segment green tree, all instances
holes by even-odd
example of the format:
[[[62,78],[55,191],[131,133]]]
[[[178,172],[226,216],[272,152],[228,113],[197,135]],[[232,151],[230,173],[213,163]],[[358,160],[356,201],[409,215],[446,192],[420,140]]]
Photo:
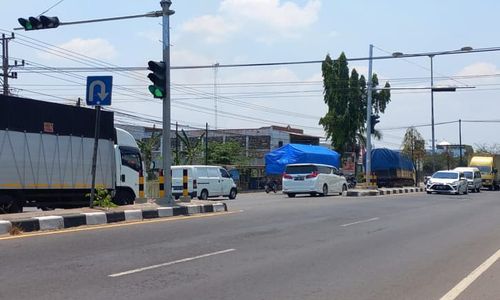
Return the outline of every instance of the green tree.
[[[159,148],[161,141],[161,132],[155,131],[155,127],[153,125],[153,130],[150,138],[146,138],[142,140],[138,140],[137,142],[144,161],[147,177],[147,179],[155,179],[154,176],[155,176],[151,169],[152,157],[152,153],[154,150]]]
[[[196,138],[189,138],[184,130],[181,130],[181,134],[177,133],[177,137],[180,141],[182,145],[182,150],[174,151],[174,163],[178,165],[182,162],[185,164],[193,164],[193,162],[201,160],[201,155],[203,151],[202,143],[203,137],[206,134],[204,133],[200,136]]]
[[[223,143],[217,142],[209,142],[209,153],[208,160],[210,164],[221,165],[244,165],[248,164],[248,158],[245,156],[243,147],[237,142],[233,141]]]
[[[359,76],[354,68],[350,75],[346,55],[342,52],[337,60],[332,60],[328,54],[322,64],[322,68],[324,91],[324,101],[328,107],[327,113],[320,119],[319,124],[322,125],[335,150],[342,154],[347,151],[352,151],[355,147],[356,143],[363,143],[365,139],[361,138],[366,131],[367,84],[364,76]],[[388,103],[390,102],[390,84],[386,82],[385,89],[377,90],[379,83],[377,75],[373,73],[372,80],[372,100],[372,109],[374,113],[384,113]],[[380,132],[375,131],[373,136],[381,138]]]

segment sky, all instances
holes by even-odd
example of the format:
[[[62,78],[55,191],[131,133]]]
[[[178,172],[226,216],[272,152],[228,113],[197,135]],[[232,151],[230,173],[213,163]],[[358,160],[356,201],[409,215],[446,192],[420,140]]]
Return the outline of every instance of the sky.
[[[423,1],[251,0],[172,0],[170,23],[171,67],[310,61],[320,61],[329,53],[334,59],[344,52],[348,58],[368,57],[370,43],[374,45],[374,56],[385,56],[394,52],[415,53],[456,50],[466,46],[476,49],[500,46],[500,41],[496,41],[500,2],[492,0],[474,1],[459,0]],[[162,33],[161,18],[139,18],[128,20],[65,26],[50,30],[14,31],[17,37],[8,44],[11,61],[25,59],[26,68],[15,68],[19,78],[10,80],[12,91],[20,96],[73,105],[78,97],[85,98],[86,76],[113,75],[113,105],[108,108],[117,112],[115,118],[118,123],[161,126],[162,103],[149,94],[146,68],[148,60],[162,60]],[[254,128],[272,125],[289,126],[302,129],[307,134],[322,137],[326,136],[318,122],[328,109],[323,99],[321,63],[250,67],[190,69],[172,69],[171,121],[193,128],[204,128],[206,122],[211,129]],[[491,121],[500,121],[500,52],[434,56],[434,86],[460,86],[455,93],[434,93],[435,141],[459,142],[458,119],[462,120],[462,143],[472,145],[492,145],[500,143],[500,123]],[[376,147],[400,148],[406,127],[415,126],[430,146],[431,140],[430,59],[426,57],[401,59],[373,60],[373,69],[382,83],[389,81],[391,86],[401,88],[392,92],[391,101],[377,126],[383,133],[383,140],[373,141]],[[13,28],[18,27],[17,18],[35,16],[58,4],[43,15],[56,16],[63,22],[141,14],[161,9],[158,0],[85,1],[69,0],[28,0],[22,1],[0,0],[0,30],[9,35]],[[368,61],[353,61],[348,66],[367,76]],[[95,69],[103,66],[134,67],[136,71],[110,71]],[[54,72],[49,68],[81,68]]]

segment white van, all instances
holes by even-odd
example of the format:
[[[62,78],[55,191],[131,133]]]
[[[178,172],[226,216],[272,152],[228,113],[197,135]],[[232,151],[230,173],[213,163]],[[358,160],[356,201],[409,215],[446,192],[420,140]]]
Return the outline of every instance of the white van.
[[[479,192],[482,187],[482,179],[481,174],[479,169],[475,167],[458,167],[453,170],[463,172],[467,180],[468,184],[468,189],[472,191],[473,192]]]
[[[285,172],[283,175],[283,193],[288,195],[290,197],[295,197],[296,194],[309,194],[312,196],[318,195],[325,196],[331,193],[337,193],[341,196],[344,191],[347,191],[347,183],[345,177],[341,175],[338,169],[333,166],[321,164],[306,163],[304,164],[290,164],[285,167]]]
[[[222,196],[227,197],[230,199],[235,199],[237,194],[237,187],[227,170],[219,166],[195,165],[182,165],[180,166],[172,166],[172,195],[177,199],[182,196],[183,188],[183,170],[186,169],[188,174],[188,192],[191,198],[197,197],[201,200],[205,200],[209,197],[215,197]]]

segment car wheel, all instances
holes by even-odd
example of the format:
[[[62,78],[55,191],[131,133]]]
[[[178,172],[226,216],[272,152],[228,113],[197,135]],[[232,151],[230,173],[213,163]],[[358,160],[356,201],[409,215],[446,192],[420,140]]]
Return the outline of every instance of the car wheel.
[[[208,198],[208,192],[205,188],[204,190],[202,190],[199,197],[197,198],[200,200],[207,200]]]
[[[344,195],[342,194],[347,191],[347,186],[345,184],[342,186],[342,190],[339,194],[340,196]]]
[[[322,196],[327,196],[328,194],[328,186],[325,184],[324,183],[322,190]]]
[[[312,197],[314,197],[318,195],[314,192],[311,192],[310,195]]]
[[[228,197],[232,200],[236,198],[237,192],[238,191],[234,188],[232,188],[230,192]]]
[[[480,193],[481,189],[480,187],[477,187],[476,190],[477,193]]]
[[[432,194],[432,192],[428,191],[427,190],[427,194]]]
[[[288,195],[287,193],[288,197],[293,198],[296,196],[294,193],[288,193]]]

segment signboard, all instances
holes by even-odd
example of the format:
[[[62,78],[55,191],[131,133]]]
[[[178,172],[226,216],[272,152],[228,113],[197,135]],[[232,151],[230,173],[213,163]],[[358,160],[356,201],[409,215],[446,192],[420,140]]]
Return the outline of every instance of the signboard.
[[[88,76],[87,78],[86,101],[87,105],[92,106],[107,106],[111,105],[112,85],[112,76]]]

